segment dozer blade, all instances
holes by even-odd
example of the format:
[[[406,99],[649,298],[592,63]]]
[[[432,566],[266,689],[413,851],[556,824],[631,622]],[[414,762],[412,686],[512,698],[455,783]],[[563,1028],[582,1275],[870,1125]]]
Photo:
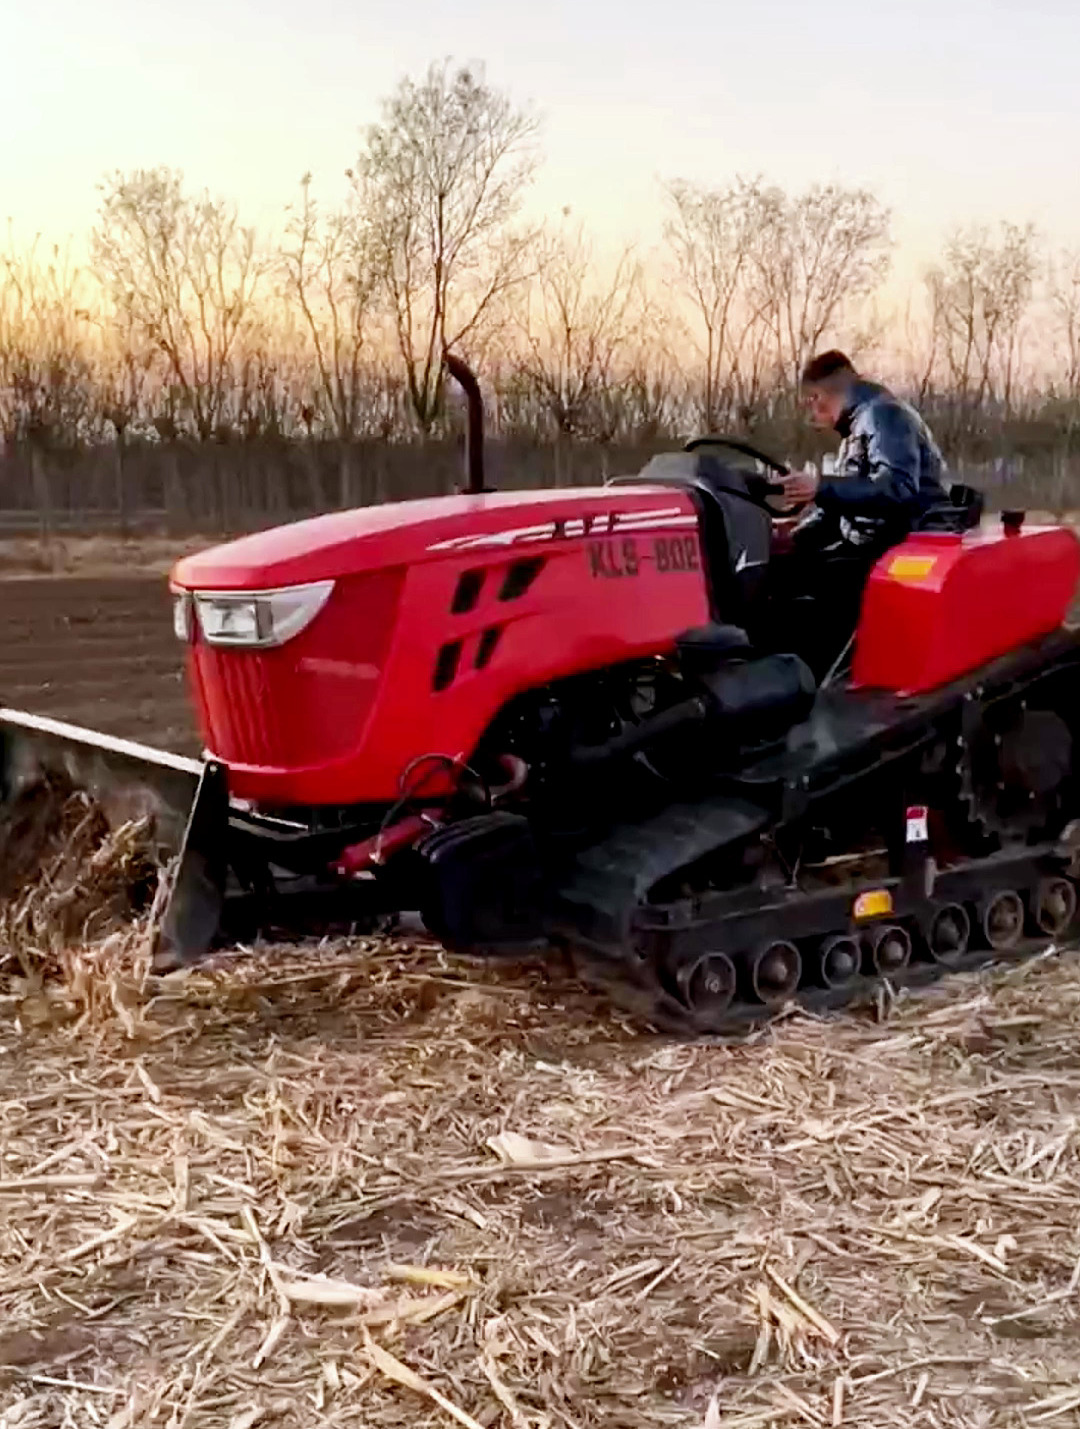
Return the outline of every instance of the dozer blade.
[[[155,935],[155,965],[174,966],[198,956],[209,947],[220,916],[224,886],[224,853],[228,819],[228,800],[224,767],[214,762],[185,757],[46,717],[0,707],[0,827],[15,815],[20,798],[36,785],[59,780],[67,787],[84,790],[100,804],[110,824],[146,817],[156,856],[162,864],[179,854],[165,908]],[[0,835],[0,887],[4,882],[4,839]]]
[[[204,761],[182,756],[50,718],[0,707],[0,809],[11,803],[23,789],[36,780],[58,773],[107,803],[131,797],[133,810],[154,816],[157,835],[163,846],[178,845],[201,778]]]
[[[229,804],[226,771],[223,765],[209,759],[202,767],[183,836],[171,888],[154,940],[153,963],[155,971],[169,971],[195,961],[211,948],[222,921],[228,875]]]

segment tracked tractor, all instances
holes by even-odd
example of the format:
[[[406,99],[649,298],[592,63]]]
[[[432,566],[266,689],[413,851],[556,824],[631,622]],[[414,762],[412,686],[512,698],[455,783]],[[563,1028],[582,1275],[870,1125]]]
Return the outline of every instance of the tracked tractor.
[[[1080,572],[1080,542],[1068,527],[1034,524],[1017,511],[992,517],[961,487],[877,562],[865,586],[856,629],[836,632],[836,662],[816,679],[797,649],[756,637],[782,541],[774,504],[783,465],[741,443],[710,436],[652,460],[639,474],[577,489],[495,493],[484,488],[480,396],[471,372],[450,360],[470,402],[468,482],[460,494],[332,513],[242,538],[179,561],[171,575],[176,626],[206,754],[190,761],[9,710],[0,712],[1,793],[13,809],[36,771],[57,760],[153,790],[163,845],[175,855],[155,953],[161,969],[193,961],[229,941],[374,925],[409,910],[448,948],[492,957],[551,947],[569,950],[587,976],[653,1023],[700,1035],[745,1026],[795,1002],[818,1008],[1069,939],[1077,919],[1080,638],[1066,623]]]

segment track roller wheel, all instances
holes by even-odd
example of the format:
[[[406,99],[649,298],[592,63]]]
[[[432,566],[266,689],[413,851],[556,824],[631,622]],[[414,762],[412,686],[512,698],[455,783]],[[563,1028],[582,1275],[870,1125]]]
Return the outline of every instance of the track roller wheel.
[[[751,986],[755,995],[764,1005],[773,1006],[783,1004],[796,990],[800,981],[802,970],[802,960],[798,948],[791,942],[780,940],[764,944],[749,956],[748,962]]]
[[[873,968],[880,977],[891,977],[902,971],[910,961],[912,950],[911,937],[905,929],[898,925],[884,924],[869,931],[868,944]]]
[[[1076,916],[1077,908],[1077,895],[1075,887],[1069,880],[1062,878],[1048,878],[1041,881],[1032,894],[1031,905],[1032,918],[1038,930],[1051,938],[1059,938],[1067,932]]]
[[[971,920],[963,905],[954,903],[939,906],[932,912],[926,932],[926,942],[931,958],[939,964],[948,965],[959,961],[967,951],[971,935]]]
[[[719,1018],[728,1010],[735,995],[737,981],[735,967],[729,958],[721,953],[711,953],[704,956],[695,963],[680,970],[676,980],[680,997],[688,1009],[701,1018],[708,1020]]]
[[[1024,934],[1025,914],[1023,902],[1017,891],[1004,890],[988,898],[981,911],[979,927],[982,935],[990,949],[996,951],[1009,951],[1019,944]]]
[[[846,935],[835,935],[825,939],[817,950],[818,976],[821,985],[829,989],[840,989],[850,984],[859,976],[861,961],[860,949],[856,939]]]

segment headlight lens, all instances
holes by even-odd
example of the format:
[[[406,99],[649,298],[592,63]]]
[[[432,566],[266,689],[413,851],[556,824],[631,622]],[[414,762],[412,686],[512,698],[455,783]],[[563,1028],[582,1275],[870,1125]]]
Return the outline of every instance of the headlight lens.
[[[249,592],[196,592],[194,602],[202,635],[209,644],[259,648],[281,645],[298,634],[312,622],[326,603],[333,589],[333,580],[269,591]]]
[[[209,644],[224,644],[255,645],[259,643],[259,628],[257,602],[253,599],[240,600],[197,595],[196,601],[201,631]]]
[[[180,642],[189,643],[192,637],[193,625],[193,603],[190,593],[183,591],[179,591],[173,588],[173,622],[175,635]]]

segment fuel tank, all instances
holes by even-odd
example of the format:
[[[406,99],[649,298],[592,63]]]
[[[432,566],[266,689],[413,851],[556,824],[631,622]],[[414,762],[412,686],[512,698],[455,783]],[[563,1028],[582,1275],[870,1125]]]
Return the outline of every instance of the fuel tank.
[[[965,534],[927,533],[914,535],[884,555],[872,572],[865,589],[854,651],[853,685],[902,693],[923,693],[971,672],[981,665],[1048,634],[1065,624],[1080,578],[1080,540],[1070,527],[1029,525],[999,519]]]

